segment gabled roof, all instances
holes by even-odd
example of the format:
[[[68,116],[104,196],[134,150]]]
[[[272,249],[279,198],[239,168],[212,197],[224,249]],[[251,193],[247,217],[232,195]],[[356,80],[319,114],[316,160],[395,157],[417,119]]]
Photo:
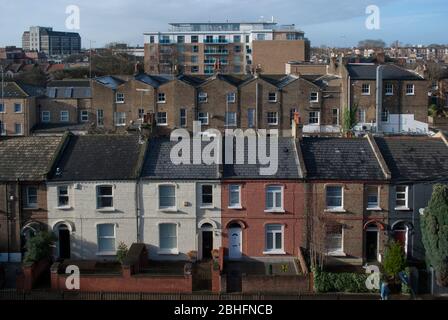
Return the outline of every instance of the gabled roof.
[[[94,79],[97,82],[111,89],[115,89],[119,86],[126,82],[126,81],[117,77],[113,76],[101,76],[103,77],[98,77]]]
[[[233,164],[223,164],[223,179],[258,179],[269,180],[273,179],[277,180],[282,179],[298,179],[302,178],[302,174],[298,160],[297,152],[294,140],[293,138],[279,137],[278,140],[277,159],[278,167],[276,173],[272,175],[261,175],[260,169],[269,167],[269,165],[261,165],[257,159],[257,164],[249,164],[248,157],[249,154],[248,149],[248,141],[246,140],[244,147],[244,164],[236,164],[236,149],[234,145]],[[268,137],[266,147],[268,157],[269,155],[273,160],[275,156],[270,154],[270,140]]]
[[[205,85],[215,80],[219,80],[224,81],[228,83],[233,86],[237,87],[239,86],[248,80],[252,79],[252,76],[244,75],[235,75],[216,73],[218,74],[205,78],[204,81],[199,84],[200,86]]]
[[[392,175],[392,180],[396,182],[408,182],[428,181],[432,182],[441,181],[448,182],[448,147],[442,139],[429,137],[403,137],[397,136],[395,137],[376,137],[375,140]]]
[[[82,79],[69,79],[65,80],[56,80],[50,81],[47,85],[47,87],[90,87],[90,80]]]
[[[414,72],[397,66],[392,64],[385,64],[383,70],[383,80],[424,80],[424,78]],[[374,64],[347,64],[347,69],[350,76],[352,80],[376,80],[376,73],[378,65]]]
[[[387,180],[367,139],[363,138],[318,138],[304,137],[300,144],[307,172],[307,179],[324,180]]]
[[[60,136],[58,137],[53,136],[41,137],[34,136],[30,137],[24,137],[12,138],[4,140],[0,140],[0,181],[14,181],[18,179],[25,181],[42,181],[46,179],[46,175],[50,172],[53,163],[65,138]]]
[[[183,74],[178,76],[178,80],[182,81],[192,86],[199,86],[208,79],[207,78],[207,77],[202,76],[198,76],[186,75]]]
[[[45,91],[45,89],[43,88],[25,84],[14,81],[12,82],[5,82],[4,85],[4,98],[20,98],[35,97],[44,95]]]
[[[105,180],[127,180],[136,179],[138,176],[145,146],[144,144],[139,144],[137,136],[133,135],[91,135],[71,136],[67,146],[60,160],[55,166],[55,170],[52,174],[51,181],[82,181]]]
[[[156,180],[162,179],[173,180],[184,180],[188,179],[195,180],[214,180],[219,178],[219,169],[217,164],[209,165],[203,163],[199,164],[192,164],[193,154],[194,151],[192,146],[190,147],[191,157],[190,155],[191,164],[187,164],[175,165],[171,160],[170,155],[171,149],[178,143],[170,141],[168,138],[155,138],[150,141],[142,171],[142,178]],[[202,142],[202,148],[208,144],[208,142]]]
[[[134,79],[149,85],[155,88],[157,88],[161,85],[168,82],[173,79],[173,76],[165,75],[166,76],[160,75],[149,75],[145,73],[141,73],[134,76]]]

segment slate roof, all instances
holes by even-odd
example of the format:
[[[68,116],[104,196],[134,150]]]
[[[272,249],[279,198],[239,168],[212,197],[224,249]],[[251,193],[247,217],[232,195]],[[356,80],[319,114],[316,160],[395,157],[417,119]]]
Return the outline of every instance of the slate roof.
[[[51,177],[51,181],[82,181],[105,180],[128,180],[137,178],[139,171],[139,162],[141,159],[144,146],[138,143],[138,137],[133,135],[82,135],[80,136],[71,136],[67,146],[60,160],[55,166],[55,171]]]
[[[397,66],[392,64],[385,64],[383,70],[383,80],[424,80],[421,76],[413,72]],[[348,64],[347,69],[352,80],[376,80],[376,70],[378,65],[372,64]]]
[[[53,136],[43,137],[31,136],[33,137],[22,137],[12,138],[4,140],[0,140],[0,181],[14,181],[17,179],[24,181],[44,181],[51,168],[51,166],[58,150],[63,141],[64,137],[57,137]]]
[[[260,168],[269,167],[269,165],[260,165],[258,160],[256,164],[249,164],[248,157],[249,154],[248,149],[248,141],[245,142],[244,155],[244,164],[236,164],[235,156],[236,150],[235,145],[234,147],[233,164],[224,164],[223,169],[223,179],[268,179],[266,180],[274,179],[278,180],[281,179],[298,179],[302,178],[302,175],[295,146],[294,138],[279,137],[278,140],[277,159],[278,167],[276,173],[273,175],[262,175],[260,172]],[[270,140],[268,137],[266,150],[268,155],[270,156]]]
[[[35,97],[44,95],[45,89],[43,88],[25,84],[17,82],[13,81],[15,82],[5,82],[4,85],[4,94],[3,92],[4,98],[20,98]]]
[[[126,82],[126,81],[117,77],[113,76],[104,76],[96,78],[95,77],[95,81],[111,89],[115,89],[119,86]]]
[[[145,73],[141,73],[136,75],[135,75],[134,79],[138,81],[140,81],[151,86],[155,88],[157,88],[161,85],[173,79],[173,77],[172,76],[154,75],[149,75]]]
[[[56,80],[50,81],[47,85],[47,87],[90,87],[90,80],[80,79],[70,79],[66,80]]]
[[[80,132],[78,131],[86,132],[90,129],[91,125],[88,123],[38,123],[33,129],[33,133],[38,134],[59,134],[67,132]]]
[[[427,137],[376,137],[375,140],[391,172],[393,181],[397,182],[438,181],[448,181],[448,146],[446,146],[442,139]]]
[[[177,142],[173,142],[166,138],[154,138],[149,143],[142,171],[142,178],[156,180],[160,179],[177,180],[184,180],[188,179],[195,180],[214,180],[219,178],[218,165],[197,164],[188,164],[177,165],[173,164],[170,158],[170,153],[173,146],[177,144]],[[190,149],[191,153],[191,163],[193,158],[193,149],[191,145]],[[210,142],[203,142],[203,147]]]
[[[51,86],[49,85],[46,90],[46,96],[50,98],[65,99],[87,99],[92,98],[92,92],[90,87],[80,86],[69,86],[65,85],[61,86]]]
[[[318,138],[304,137],[301,143],[302,152],[307,172],[307,178],[311,179],[326,180],[385,180],[386,178],[367,139],[363,138]]]

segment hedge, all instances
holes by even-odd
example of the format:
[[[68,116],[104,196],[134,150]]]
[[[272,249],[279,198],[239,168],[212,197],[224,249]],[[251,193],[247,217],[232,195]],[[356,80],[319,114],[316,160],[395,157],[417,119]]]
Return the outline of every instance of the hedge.
[[[368,290],[365,283],[369,275],[368,274],[354,273],[334,273],[315,270],[313,271],[314,279],[314,287],[317,293],[334,292],[359,293],[367,293],[372,291]]]

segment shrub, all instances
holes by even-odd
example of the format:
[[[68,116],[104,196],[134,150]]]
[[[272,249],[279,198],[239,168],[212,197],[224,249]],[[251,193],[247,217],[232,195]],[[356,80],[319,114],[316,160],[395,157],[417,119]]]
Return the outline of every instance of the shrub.
[[[41,231],[33,237],[29,239],[26,245],[27,251],[24,258],[24,263],[34,263],[46,258],[50,258],[52,255],[52,247],[57,238],[53,234],[46,231]]]
[[[117,260],[122,264],[124,260],[128,253],[128,249],[127,245],[123,242],[120,242],[118,246],[117,253]]]
[[[316,292],[320,293],[331,292],[361,293],[365,293],[369,292],[365,284],[369,274],[353,273],[334,273],[321,271],[317,270],[313,270],[314,280],[314,285]]]
[[[404,283],[402,283],[401,288],[402,295],[403,294],[411,294],[411,290],[410,286],[409,286]],[[407,266],[404,271],[408,278],[409,280],[410,278],[410,270]]]
[[[399,272],[403,271],[406,267],[406,259],[405,254],[402,247],[399,243],[395,241],[391,241],[386,247],[384,255],[384,260],[383,265],[384,271],[387,275],[395,278]]]

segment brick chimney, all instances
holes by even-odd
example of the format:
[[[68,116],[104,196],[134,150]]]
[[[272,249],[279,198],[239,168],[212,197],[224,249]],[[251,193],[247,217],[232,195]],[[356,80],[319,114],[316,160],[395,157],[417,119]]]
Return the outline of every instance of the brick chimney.
[[[294,118],[292,121],[291,125],[292,133],[292,137],[296,139],[297,140],[302,140],[303,136],[303,124],[301,123],[301,119],[299,114],[298,112],[294,112]]]

